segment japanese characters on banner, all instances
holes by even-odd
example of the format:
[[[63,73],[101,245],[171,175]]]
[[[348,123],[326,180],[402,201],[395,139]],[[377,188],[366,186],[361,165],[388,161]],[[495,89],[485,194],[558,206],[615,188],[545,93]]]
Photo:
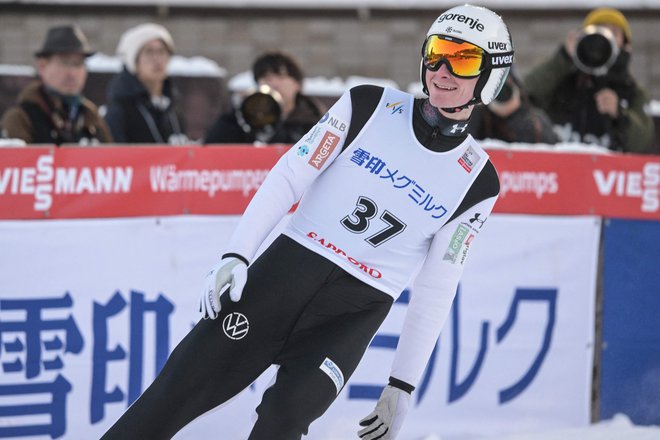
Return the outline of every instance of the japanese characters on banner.
[[[488,219],[486,229],[472,249],[451,313],[412,403],[412,409],[400,435],[403,440],[413,440],[435,435],[444,439],[480,439],[504,433],[540,432],[563,427],[588,425],[590,417],[595,291],[600,220],[592,217],[567,218],[496,215]],[[354,439],[356,422],[371,411],[389,371],[407,300],[405,294],[398,302],[376,336],[365,357],[339,398],[340,404],[328,410],[327,417],[311,427],[309,439]]]
[[[275,162],[286,151],[286,147],[191,147],[149,147],[55,148],[5,148],[0,158],[0,219],[86,218],[190,214],[240,214]],[[590,154],[495,150],[489,152],[500,176],[501,194],[495,212],[561,215],[594,215],[623,218],[660,219],[660,159],[652,156]],[[382,168],[366,163],[364,167],[374,173],[382,172]]]
[[[0,221],[0,367],[0,437],[37,439],[58,438],[75,440],[99,437],[151,381],[177,343],[198,320],[197,303],[205,272],[216,262],[239,217],[199,215],[110,219]],[[592,216],[572,217],[494,215],[485,223],[486,232],[474,245],[453,309],[415,397],[400,439],[410,440],[433,434],[449,439],[585,425],[589,423],[593,342],[595,291],[600,220]],[[387,379],[409,294],[404,293],[375,337],[363,361],[326,415],[312,426],[308,438],[316,440],[354,439],[358,420],[370,412]],[[228,405],[193,422],[174,438],[178,440],[212,438],[222,429],[223,438],[245,438],[261,395],[273,374],[272,369]]]

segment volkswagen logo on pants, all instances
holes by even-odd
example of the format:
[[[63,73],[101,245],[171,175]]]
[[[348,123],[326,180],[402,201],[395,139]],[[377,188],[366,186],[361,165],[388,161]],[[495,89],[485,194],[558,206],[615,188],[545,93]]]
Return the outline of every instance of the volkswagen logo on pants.
[[[237,312],[233,312],[225,317],[222,324],[223,330],[226,336],[234,340],[238,340],[243,338],[247,335],[249,328],[249,324],[248,320],[245,315]]]

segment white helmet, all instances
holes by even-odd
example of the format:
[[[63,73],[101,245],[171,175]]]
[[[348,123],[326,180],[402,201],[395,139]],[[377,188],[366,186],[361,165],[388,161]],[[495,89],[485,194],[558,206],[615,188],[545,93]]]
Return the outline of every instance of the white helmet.
[[[507,27],[500,16],[487,8],[466,4],[449,9],[440,15],[428,30],[426,38],[435,35],[446,36],[449,40],[470,43],[482,49],[484,53],[480,76],[475,87],[474,96],[472,100],[460,108],[480,102],[488,104],[498,95],[506,79],[513,61],[513,47],[511,38]],[[420,73],[424,93],[428,95],[428,90],[425,78],[427,68],[422,57]],[[426,45],[426,39],[422,51],[423,55]]]

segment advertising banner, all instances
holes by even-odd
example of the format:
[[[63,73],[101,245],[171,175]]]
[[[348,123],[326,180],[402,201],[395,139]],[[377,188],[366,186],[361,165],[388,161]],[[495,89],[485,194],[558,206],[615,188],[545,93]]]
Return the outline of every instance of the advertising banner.
[[[523,212],[533,214],[589,215],[599,215],[605,217],[660,219],[660,157],[654,156],[565,153],[523,151],[517,152],[499,150],[489,152],[498,171],[501,184],[500,198],[495,209],[499,212]]]
[[[624,413],[637,425],[660,425],[660,273],[657,269],[660,258],[660,224],[656,222],[621,220],[610,220],[605,223],[603,235],[604,263],[603,271],[604,287],[602,335],[603,342],[602,346],[600,396],[600,415],[602,419],[610,418],[619,413]]]
[[[142,218],[0,221],[0,428],[0,438],[58,439],[97,439],[149,385],[175,345],[199,319],[198,298],[207,269],[216,263],[237,220],[236,216],[171,216]],[[467,439],[507,433],[585,425],[589,423],[593,345],[595,289],[600,221],[597,217],[554,217],[495,215],[488,220],[485,233],[474,244],[453,309],[411,405],[411,411],[400,438],[410,440],[433,434],[449,439]],[[410,292],[403,293],[372,343],[359,367],[328,412],[313,424],[307,438],[318,440],[354,439],[359,420],[371,411],[387,379]],[[272,368],[229,404],[191,423],[174,438],[179,440],[206,438],[245,439],[257,405],[273,374]]]
[[[286,148],[220,147],[222,148],[127,146],[129,147],[69,148],[35,148],[4,149],[0,159],[0,219],[91,218],[156,215],[209,214],[241,214],[256,190]]]
[[[0,156],[0,219],[102,218],[153,215],[209,214],[240,214],[277,160],[288,148],[284,146],[256,147],[244,146],[199,147],[128,147],[65,148],[5,148]],[[559,215],[595,215],[618,218],[660,219],[660,159],[653,156],[489,150],[493,162],[498,171],[501,185],[500,199],[495,208],[496,212]]]

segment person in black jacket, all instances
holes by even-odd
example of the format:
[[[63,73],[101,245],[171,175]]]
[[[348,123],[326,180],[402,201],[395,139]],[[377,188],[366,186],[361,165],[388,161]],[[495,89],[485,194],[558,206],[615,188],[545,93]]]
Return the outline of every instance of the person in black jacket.
[[[477,139],[495,139],[511,143],[531,143],[554,144],[559,142],[559,138],[555,132],[551,121],[545,111],[531,103],[528,94],[513,68],[499,94],[490,104],[476,106],[472,114],[469,129],[470,133]]]
[[[559,47],[552,55],[530,70],[524,78],[525,86],[533,103],[546,111],[555,126],[555,131],[563,142],[577,142],[596,145],[616,151],[641,154],[651,153],[654,137],[653,120],[649,113],[650,98],[648,93],[631,74],[630,63],[633,51],[631,26],[622,12],[612,8],[596,8],[587,14],[580,29],[576,29],[568,33]]]
[[[179,145],[189,142],[184,132],[181,119],[175,109],[175,92],[171,82],[167,75],[167,67],[174,49],[173,39],[168,31],[161,25],[150,23],[144,23],[128,30],[123,34],[117,48],[117,53],[124,64],[122,72],[111,81],[108,90],[108,103],[105,118],[109,125],[115,142],[122,143],[154,143]]]
[[[225,143],[277,143],[292,144],[298,141],[308,130],[314,126],[324,112],[316,101],[302,93],[303,72],[294,58],[288,54],[278,51],[265,53],[255,60],[252,67],[254,79],[258,86],[257,90],[251,90],[235,109],[220,116],[207,133],[204,143],[208,144]]]

